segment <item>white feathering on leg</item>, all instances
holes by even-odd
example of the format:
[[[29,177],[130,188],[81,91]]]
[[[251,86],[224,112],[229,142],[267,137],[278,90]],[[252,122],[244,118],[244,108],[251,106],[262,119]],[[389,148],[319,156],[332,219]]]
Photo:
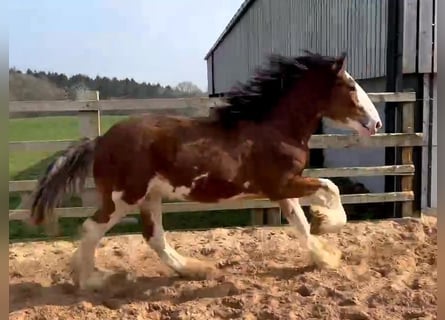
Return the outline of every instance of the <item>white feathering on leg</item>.
[[[298,199],[294,198],[292,199],[287,199],[279,201],[279,204],[289,224],[295,226],[300,235],[304,237],[303,241],[306,245],[310,252],[312,261],[318,266],[324,268],[337,268],[340,262],[341,254],[339,250],[328,245],[328,243],[322,239],[314,235],[310,234],[310,226],[305,216]]]

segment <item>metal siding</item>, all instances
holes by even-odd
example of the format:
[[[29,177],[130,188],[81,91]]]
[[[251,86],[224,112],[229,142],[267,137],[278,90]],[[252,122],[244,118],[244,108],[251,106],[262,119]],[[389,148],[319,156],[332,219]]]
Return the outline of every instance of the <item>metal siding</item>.
[[[248,49],[248,73],[251,74],[254,72],[255,67],[255,63],[258,59],[258,33],[253,32],[248,34],[247,51]],[[247,24],[256,27],[257,23],[255,15],[254,16],[250,10],[246,13],[246,14],[245,18],[247,22]]]
[[[373,12],[373,8],[371,2],[373,0],[366,0],[365,14],[364,27],[365,30],[369,30],[371,32],[366,32],[365,44],[365,48],[364,50],[366,58],[362,68],[363,75],[371,73],[371,67],[370,69],[372,57],[372,40],[375,35],[375,24],[373,25],[372,23],[374,16],[372,16]]]
[[[380,64],[377,65],[381,66],[381,67],[377,75],[384,76],[386,75],[386,55],[387,43],[386,45],[387,37],[387,27],[388,9],[388,5],[387,1],[392,1],[390,0],[383,0],[384,4],[380,7],[381,15],[380,19],[381,23],[381,32],[380,34],[385,36],[380,37],[380,44],[378,52],[377,50],[377,55],[380,59]]]
[[[254,11],[254,12],[259,18],[259,26],[261,41],[260,51],[261,59],[259,65],[264,62],[266,52],[269,52],[272,45],[271,28],[271,16],[269,8],[269,0],[257,0],[258,6],[250,9]]]
[[[327,19],[326,10],[326,0],[320,0],[318,4],[318,9],[321,14],[319,16],[319,22],[318,26],[319,34],[319,52],[323,54],[326,54],[328,50],[327,51],[326,44],[326,38],[330,36],[326,33],[326,28],[328,23]]]
[[[418,69],[418,72],[423,73],[432,73],[432,62],[433,56],[432,45],[434,40],[433,37],[433,23],[434,19],[433,10],[433,0],[421,0],[420,8],[419,16],[420,14],[419,37]]]
[[[360,14],[359,17],[359,32],[358,36],[359,40],[359,56],[357,59],[358,64],[357,69],[358,67],[359,78],[366,78],[367,73],[366,70],[366,65],[368,57],[367,56],[367,38],[369,34],[373,32],[373,30],[368,28],[366,23],[369,12],[365,1],[362,0],[362,4],[359,7]]]
[[[217,93],[227,92],[237,81],[244,82],[250,77],[256,68],[263,64],[267,55],[271,53],[277,53],[287,55],[302,55],[302,50],[306,49],[324,54],[338,54],[345,50],[348,55],[348,70],[355,78],[362,79],[380,77],[385,75],[386,43],[386,8],[388,0],[279,0],[256,0],[214,51],[214,68],[215,88]]]
[[[345,9],[347,2],[344,0],[339,0],[338,8],[337,10],[342,13],[341,14],[338,23],[339,24],[340,36],[341,41],[339,44],[341,53],[342,52],[348,52],[348,40],[347,42],[348,36],[348,29],[344,24],[347,18],[347,13]]]
[[[212,56],[211,54],[208,58],[207,63],[207,77],[208,81],[207,90],[209,94],[213,94],[215,92],[211,91],[213,90],[212,85],[213,74],[212,73]]]
[[[437,53],[438,49],[437,40],[437,17],[438,8],[437,4],[437,0],[434,0],[434,6],[435,10],[434,15],[434,47],[433,56],[434,60],[433,67],[433,72],[436,73],[437,73]]]
[[[331,41],[331,45],[335,48],[335,52],[334,53],[338,55],[343,51],[341,38],[342,32],[342,16],[343,12],[340,9],[340,2],[337,0],[333,1],[331,5],[332,9],[332,15],[331,20],[333,24],[332,33],[333,31],[333,36]]]
[[[314,38],[315,40],[315,51],[321,53],[322,49],[322,44],[321,46],[322,38],[322,31],[320,27],[321,25],[321,21],[322,17],[320,13],[321,3],[322,0],[316,0],[315,3],[315,7],[313,8],[314,12],[315,13],[317,18],[316,21]]]
[[[403,73],[414,73],[416,70],[417,41],[416,36],[418,26],[417,25],[417,0],[404,0],[404,16],[403,51]],[[426,1],[430,2],[433,0],[422,0],[422,4]],[[420,34],[420,43],[422,43],[422,37]]]
[[[359,15],[358,8],[360,8],[362,4],[357,4],[357,0],[353,0],[350,8],[351,12],[351,22],[350,26],[354,28],[354,32],[352,32],[352,42],[348,43],[354,45],[349,45],[353,52],[351,73],[354,77],[358,78],[360,77],[359,72],[359,65],[363,60],[359,61],[360,56],[358,51],[360,47],[359,39],[363,36],[359,27],[360,19]],[[360,2],[363,0],[359,0]]]
[[[376,1],[371,1],[371,8],[370,15],[372,18],[370,22],[371,23],[370,28],[374,28],[375,32],[372,34],[370,48],[370,56],[371,54],[370,64],[368,67],[369,72],[376,74],[378,69],[377,64],[378,66],[378,58],[376,54],[378,46],[376,42],[377,42],[378,38],[377,36],[380,32],[380,27],[381,29],[378,12],[377,3]]]
[[[432,144],[432,156],[431,171],[432,169],[431,175],[432,179],[431,184],[431,208],[437,208],[437,170],[438,172],[437,163],[437,117],[438,119],[437,112],[437,76],[434,76],[433,81],[433,110],[432,114],[433,120],[433,124],[432,131],[433,129]]]

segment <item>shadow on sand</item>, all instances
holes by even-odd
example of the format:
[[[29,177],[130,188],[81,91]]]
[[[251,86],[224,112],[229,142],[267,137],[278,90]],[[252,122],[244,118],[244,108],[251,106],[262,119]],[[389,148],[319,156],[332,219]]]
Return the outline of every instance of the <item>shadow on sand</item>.
[[[47,287],[35,282],[27,282],[9,285],[10,313],[32,307],[47,305],[67,306],[79,304],[86,302],[94,306],[102,305],[112,309],[117,309],[126,304],[137,301],[153,302],[166,301],[176,304],[202,298],[220,298],[240,294],[244,289],[240,288],[232,282],[226,280],[224,276],[211,285],[204,285],[197,279],[189,279],[178,276],[162,276],[129,278],[127,272],[120,272],[111,276],[100,291],[81,291],[69,282],[55,284]],[[314,266],[305,266],[300,268],[280,267],[273,267],[264,272],[255,274],[260,277],[276,277],[282,279],[290,279],[314,270]]]
[[[70,283],[60,283],[46,287],[38,283],[31,282],[27,282],[16,284],[10,284],[9,288],[10,306],[10,312],[14,312],[27,308],[46,305],[67,306],[79,304],[83,302],[91,303],[92,306],[102,305],[112,309],[117,309],[126,304],[137,301],[153,302],[160,301],[169,301],[176,304],[200,298],[216,298],[239,294],[240,290],[230,281],[220,281],[215,285],[202,287],[202,284],[193,285],[194,279],[187,279],[177,276],[167,277],[163,276],[147,277],[139,277],[135,279],[129,280],[126,273],[122,272],[111,276],[104,287],[99,291],[80,291],[75,286]]]

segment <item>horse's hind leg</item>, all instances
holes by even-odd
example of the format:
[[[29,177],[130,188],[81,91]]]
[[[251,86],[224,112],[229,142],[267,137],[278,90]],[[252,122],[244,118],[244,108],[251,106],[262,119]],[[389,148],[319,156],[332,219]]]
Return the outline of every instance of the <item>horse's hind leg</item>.
[[[95,270],[95,250],[102,237],[129,212],[131,206],[121,199],[122,193],[120,192],[102,194],[102,204],[100,209],[96,211],[92,217],[85,220],[82,226],[80,243],[78,248],[74,254],[72,262],[73,279],[76,285],[81,289],[97,289],[102,286],[106,277],[106,273]]]
[[[175,249],[170,246],[166,239],[162,223],[162,197],[156,193],[152,193],[147,196],[144,202],[140,205],[140,209],[143,231],[143,235],[147,242],[165,264],[182,276],[196,278],[205,278],[214,275],[216,269],[214,266],[206,262],[179,254]]]

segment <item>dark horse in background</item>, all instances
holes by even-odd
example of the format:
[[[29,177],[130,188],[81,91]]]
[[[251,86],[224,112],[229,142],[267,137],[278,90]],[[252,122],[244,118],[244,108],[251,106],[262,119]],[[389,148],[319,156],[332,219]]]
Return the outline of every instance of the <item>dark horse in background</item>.
[[[50,221],[57,221],[53,210],[67,192],[72,192],[82,185],[92,168],[100,206],[94,215],[84,221],[81,241],[72,261],[73,279],[81,289],[100,287],[106,278],[106,273],[95,268],[95,250],[101,238],[128,213],[140,210],[144,238],[157,253],[162,261],[178,273],[185,276],[205,275],[214,270],[214,265],[180,254],[166,242],[162,221],[162,198],[206,202],[216,202],[249,197],[263,197],[277,202],[289,223],[297,229],[317,266],[335,266],[339,261],[339,249],[327,250],[327,242],[316,236],[328,232],[338,232],[347,221],[337,186],[329,180],[301,176],[308,157],[308,142],[322,117],[326,117],[346,128],[355,129],[360,135],[373,135],[381,126],[380,117],[369,97],[345,70],[345,55],[330,57],[306,52],[305,56],[292,57],[270,56],[268,64],[257,72],[248,82],[232,90],[226,99],[227,105],[217,110],[215,118],[201,119],[161,115],[141,115],[119,122],[103,135],[95,139],[84,139],[70,148],[50,165],[35,190],[30,221],[36,225]],[[301,197],[309,197],[313,219],[310,226],[299,203]]]

